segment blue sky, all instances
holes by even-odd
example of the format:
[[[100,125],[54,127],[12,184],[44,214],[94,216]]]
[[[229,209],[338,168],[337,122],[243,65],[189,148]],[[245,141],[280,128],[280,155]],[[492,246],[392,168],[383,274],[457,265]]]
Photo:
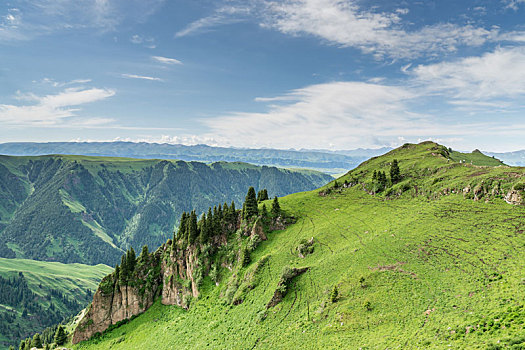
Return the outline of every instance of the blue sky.
[[[100,141],[121,140],[248,147],[347,149],[363,147],[397,146],[404,143],[432,139],[457,149],[500,151],[525,149],[525,0],[420,1],[352,0],[206,0],[184,1],[150,0],[7,0],[0,4],[0,142],[21,141]]]

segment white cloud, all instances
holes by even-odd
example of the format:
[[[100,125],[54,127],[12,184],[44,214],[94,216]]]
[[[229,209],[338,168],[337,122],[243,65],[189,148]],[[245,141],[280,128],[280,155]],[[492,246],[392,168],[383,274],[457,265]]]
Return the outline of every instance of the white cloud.
[[[152,49],[156,48],[155,39],[151,37],[146,37],[136,34],[130,38],[130,42],[132,42],[134,44],[143,44],[144,47]]]
[[[179,31],[175,33],[175,37],[178,38],[208,31],[217,26],[235,23],[245,20],[247,15],[251,13],[252,9],[251,4],[249,3],[237,6],[232,6],[230,5],[221,7],[215,11],[215,13],[209,16],[197,20],[191,23]]]
[[[101,32],[114,31],[123,23],[142,23],[162,6],[165,0],[44,0],[20,1],[18,9],[10,9],[8,13],[0,19],[0,40],[4,41],[13,40],[28,40],[39,36],[61,31],[68,31],[78,29],[94,29]],[[148,46],[154,46],[151,42]]]
[[[121,76],[124,78],[139,79],[153,81],[164,81],[160,78],[156,77],[145,76],[132,74],[122,74]]]
[[[366,53],[371,53],[378,57],[389,56],[395,58],[411,58],[423,55],[432,55],[456,51],[461,46],[479,46],[497,37],[498,33],[497,28],[488,30],[470,25],[461,26],[449,23],[443,23],[425,26],[417,30],[409,31],[403,30],[401,16],[407,12],[399,9],[393,13],[377,12],[360,8],[355,1],[329,0],[287,0],[285,1],[270,1],[266,2],[264,26],[275,29],[283,33],[293,35],[310,35],[323,39],[330,43],[343,47],[355,47]]]
[[[506,6],[504,7],[512,9],[516,12],[519,8],[520,4],[525,4],[525,0],[503,0]]]
[[[33,125],[50,126],[62,124],[68,119],[74,119],[75,126],[76,125],[109,123],[112,119],[98,118],[82,118],[78,116],[81,105],[87,104],[103,100],[115,95],[115,90],[107,89],[92,88],[88,89],[68,88],[57,94],[53,95],[38,96],[34,94],[19,94],[19,100],[26,101],[31,104],[21,105],[14,105],[0,104],[0,123],[6,125]]]
[[[269,104],[267,112],[257,113],[234,113],[214,119],[204,121],[211,131],[209,136],[219,140],[228,139],[241,146],[298,147],[323,148],[330,144],[341,147],[350,143],[356,143],[367,135],[395,137],[409,133],[418,133],[428,124],[422,117],[409,111],[407,103],[417,96],[412,92],[400,87],[357,82],[334,82],[309,86],[272,99],[257,99],[263,102],[283,102],[279,104]]]
[[[183,63],[179,60],[172,58],[165,57],[159,56],[152,56],[152,59],[156,61],[164,64],[168,64],[170,65],[175,64],[182,65]]]
[[[447,94],[454,99],[492,103],[494,99],[514,99],[525,94],[525,46],[510,48],[499,48],[492,52],[486,53],[481,56],[464,58],[453,62],[444,62],[428,65],[421,65],[408,72],[414,78],[416,83],[425,85],[427,89]]]

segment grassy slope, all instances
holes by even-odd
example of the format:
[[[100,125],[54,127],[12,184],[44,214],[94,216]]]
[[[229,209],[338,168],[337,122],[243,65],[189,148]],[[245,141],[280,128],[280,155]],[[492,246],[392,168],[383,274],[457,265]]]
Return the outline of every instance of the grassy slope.
[[[100,264],[95,266],[79,264],[64,264],[56,262],[46,262],[24,259],[8,259],[0,258],[0,276],[6,277],[23,272],[28,282],[30,288],[37,294],[41,294],[39,283],[45,288],[59,289],[74,298],[76,289],[81,289],[83,294],[86,289],[96,290],[98,284],[103,277],[113,270],[110,266]]]
[[[71,316],[71,310],[67,310],[62,303],[53,299],[49,300],[45,297],[50,293],[51,289],[59,291],[69,299],[80,301],[85,300],[86,289],[95,291],[101,279],[113,269],[105,265],[92,266],[79,264],[65,264],[54,262],[45,262],[23,259],[8,259],[0,258],[0,276],[8,278],[18,275],[19,271],[23,273],[29,287],[36,295],[36,302],[46,309],[53,303],[57,309],[61,310],[63,316]],[[21,317],[23,309],[22,307],[14,308],[16,311],[16,317],[12,324],[19,324],[19,331],[23,334],[29,334],[41,331],[42,327],[39,320],[33,318],[31,313],[26,320]],[[15,344],[19,341],[11,334],[0,334],[0,348],[4,348],[1,344]],[[10,305],[1,305],[1,311],[10,310],[14,310]],[[1,324],[6,321],[2,319],[0,323]]]
[[[489,177],[497,178],[508,188],[507,182],[525,176],[525,169],[502,167],[492,168],[458,165],[440,156],[427,144],[394,151],[383,157],[370,160],[343,178],[359,177],[366,182],[373,170],[389,170],[386,166],[394,157],[400,159],[401,173],[412,175],[396,188],[411,182],[412,188],[393,200],[388,200],[382,195],[370,196],[358,186],[324,197],[319,196],[317,191],[295,194],[281,199],[281,207],[298,217],[297,223],[280,232],[275,232],[255,252],[247,271],[264,255],[271,254],[269,262],[258,276],[258,286],[248,293],[244,303],[237,306],[225,305],[220,297],[229,276],[225,270],[220,287],[213,287],[208,280],[201,296],[188,311],[158,303],[144,314],[99,339],[76,345],[77,349],[182,348],[270,348],[274,349],[343,348],[484,348],[499,341],[501,346],[524,341],[525,299],[523,239],[525,207],[510,206],[498,197],[487,202],[464,199],[462,195],[435,196],[444,188],[457,188],[489,182]],[[309,266],[311,270],[298,278],[282,303],[269,310],[264,321],[260,317],[273,294],[282,269],[286,265],[299,267]],[[301,260],[293,252],[300,239],[316,238],[314,253]],[[340,300],[333,304],[328,302],[329,292],[334,285],[339,286]],[[365,301],[370,301],[371,311],[364,309]],[[358,282],[361,275],[365,280],[365,288]],[[418,197],[414,192],[413,185],[419,186]]]

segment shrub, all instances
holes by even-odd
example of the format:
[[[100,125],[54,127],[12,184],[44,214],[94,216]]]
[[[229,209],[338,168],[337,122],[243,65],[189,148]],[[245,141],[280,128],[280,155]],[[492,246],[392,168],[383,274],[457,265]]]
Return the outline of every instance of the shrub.
[[[364,307],[366,311],[370,311],[372,310],[372,306],[370,301],[368,300],[364,302],[363,307]]]

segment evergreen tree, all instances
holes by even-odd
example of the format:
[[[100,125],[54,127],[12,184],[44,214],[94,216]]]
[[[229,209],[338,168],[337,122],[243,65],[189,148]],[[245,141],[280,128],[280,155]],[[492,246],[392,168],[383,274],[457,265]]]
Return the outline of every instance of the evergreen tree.
[[[372,178],[373,181],[376,181],[378,179],[377,176],[377,172],[378,171],[374,170]]]
[[[143,246],[143,247],[139,258],[143,261],[148,258],[149,254],[148,246],[146,245]]]
[[[187,214],[186,212],[183,212],[181,216],[180,222],[177,234],[177,240],[184,240],[186,239],[186,235],[187,219],[188,219]]]
[[[123,254],[121,258],[120,271],[119,279],[119,283],[122,285],[126,285],[127,283],[129,273],[128,268],[127,260],[126,259],[127,255],[125,254]]]
[[[271,212],[273,217],[276,218],[280,216],[281,214],[281,210],[280,205],[278,201],[278,197],[276,195],[272,203]]]
[[[8,350],[15,350],[14,346],[11,345]]]
[[[269,214],[267,210],[266,204],[263,204],[261,212],[261,216],[263,220],[263,222],[266,222],[268,220],[269,216]]]
[[[206,214],[203,214],[202,218],[200,219],[198,224],[199,232],[199,241],[201,244],[205,244],[208,240],[210,235],[208,230]]]
[[[66,333],[63,328],[62,325],[59,325],[55,334],[54,340],[57,345],[63,345],[65,344],[67,340],[67,336]]]
[[[391,165],[390,172],[390,176],[392,184],[394,184],[400,181],[401,180],[400,171],[400,170],[397,159],[394,159]]]
[[[211,207],[209,207],[208,212],[206,219],[206,230],[208,234],[209,237],[213,236],[217,233],[214,230],[213,220],[213,216]]]
[[[196,242],[196,240],[199,234],[198,232],[197,221],[197,217],[195,211],[191,211],[189,220],[188,229],[188,242],[190,245]]]
[[[340,186],[337,180],[335,180],[334,183],[333,187],[336,189],[338,189]]]
[[[257,194],[257,202],[259,203],[261,202],[269,199],[268,194],[268,193],[267,189],[261,189]]]
[[[258,215],[258,211],[257,202],[255,191],[253,187],[250,187],[247,194],[245,198],[245,203],[244,218],[247,219]]]
[[[338,300],[339,293],[338,290],[337,285],[334,285],[334,286],[331,292],[330,296],[330,300],[333,304],[334,303]]]
[[[115,278],[115,281],[119,281],[120,277],[120,268],[118,264],[117,264],[115,268],[114,274]]]
[[[19,350],[25,350],[25,340],[21,340],[19,347]]]
[[[136,262],[136,255],[133,247],[129,247],[131,248],[127,251],[127,258],[126,258],[128,266],[128,272],[129,276],[131,276],[135,270]]]
[[[31,347],[40,348],[43,346],[42,343],[41,338],[39,333],[35,333],[34,335],[31,343]]]

